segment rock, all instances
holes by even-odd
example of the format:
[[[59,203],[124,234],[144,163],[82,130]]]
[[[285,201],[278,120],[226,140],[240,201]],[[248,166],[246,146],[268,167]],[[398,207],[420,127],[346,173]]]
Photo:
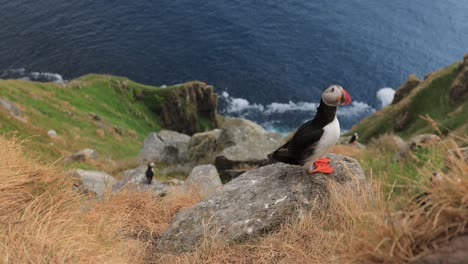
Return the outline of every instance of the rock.
[[[358,162],[354,159],[339,155],[329,154],[332,159],[331,164],[335,169],[334,173],[326,175],[318,173],[311,176],[301,167],[279,163],[266,166],[246,173],[228,183],[194,206],[177,214],[170,225],[161,236],[158,243],[158,249],[163,251],[182,252],[192,250],[199,246],[204,236],[210,237],[219,236],[226,242],[233,242],[246,240],[274,230],[291,217],[298,217],[303,210],[325,210],[327,201],[328,193],[327,185],[330,180],[346,185],[354,186],[365,183],[364,174]]]
[[[416,75],[410,75],[408,78],[408,80],[398,88],[395,94],[393,99],[392,104],[396,104],[397,103],[407,96],[412,90],[418,86],[421,82],[417,77]]]
[[[94,113],[92,113],[92,112],[88,114],[91,119],[95,121],[102,121],[102,118],[98,115]]]
[[[125,135],[124,134],[124,129],[118,126],[115,126],[113,127],[115,132],[116,133],[121,136]]]
[[[466,102],[468,98],[468,64],[466,55],[465,58],[464,63],[460,72],[452,83],[449,93],[449,101],[450,103],[455,104],[462,102]]]
[[[155,161],[160,162],[164,162],[170,164],[181,164],[185,163],[189,161],[188,150],[188,145],[191,138],[187,135],[172,131],[163,130],[158,133],[150,133],[144,142],[138,158],[140,163],[146,163]]]
[[[183,164],[179,164],[171,165],[163,169],[162,169],[161,173],[165,175],[188,175],[191,171],[193,167],[194,166],[190,163],[187,163]]]
[[[57,137],[57,132],[54,130],[49,130],[47,133],[47,135],[51,138]]]
[[[10,101],[3,98],[0,98],[0,107],[4,108],[5,109],[13,116],[17,118],[21,118],[22,117],[22,113],[18,106],[14,103]]]
[[[80,179],[82,184],[82,187],[86,190],[96,193],[97,196],[101,196],[105,193],[106,187],[111,186],[116,183],[116,180],[110,175],[103,172],[77,169],[71,174]]]
[[[250,121],[239,118],[235,118],[231,119],[227,119],[222,127],[218,142],[217,148],[221,152],[216,156],[215,163],[218,170],[222,173],[226,170],[235,169],[240,166],[245,165],[253,166],[258,165],[265,165],[269,163],[267,155],[282,145],[284,141],[283,137],[281,135],[269,132],[265,130],[260,126]]]
[[[201,195],[203,197],[205,197],[216,191],[216,189],[222,186],[221,180],[218,173],[217,169],[212,165],[201,165],[194,167],[189,176],[186,180],[184,186],[186,190],[193,189],[197,190]]]
[[[393,161],[398,161],[406,157],[410,153],[420,148],[426,148],[437,143],[441,141],[441,139],[439,136],[432,134],[423,134],[414,137],[405,144],[400,150],[400,151],[395,154],[393,158]]]
[[[457,237],[447,242],[433,252],[414,261],[410,262],[412,264],[462,264],[467,263],[468,257],[468,236],[463,236]]]
[[[457,164],[457,162],[461,162],[462,160],[466,163],[468,163],[468,147],[463,148],[453,149],[452,149],[447,152],[444,159],[444,164],[446,168],[450,168]]]
[[[153,178],[152,183],[148,186],[145,173],[147,169],[147,165],[143,165],[132,169],[127,170],[122,173],[122,180],[115,183],[112,187],[112,192],[119,192],[122,188],[127,187],[133,188],[133,190],[140,191],[146,191],[150,190],[155,193],[159,194],[163,196],[167,194],[169,191],[170,184],[162,183]]]
[[[155,91],[157,94],[150,99],[158,98],[155,101],[154,110],[161,118],[164,127],[187,134],[191,135],[195,133],[213,129],[218,127],[217,112],[218,100],[218,96],[214,91],[213,87],[202,82],[196,81],[172,87],[169,89],[160,89]]]
[[[77,161],[83,161],[96,160],[98,156],[98,154],[96,150],[88,148],[84,149],[74,153],[68,157],[67,156],[66,161],[70,162]]]
[[[217,153],[218,140],[221,133],[221,129],[217,129],[207,132],[197,133],[192,136],[189,145],[189,155],[191,160],[197,164],[212,164],[215,162],[215,158]]]

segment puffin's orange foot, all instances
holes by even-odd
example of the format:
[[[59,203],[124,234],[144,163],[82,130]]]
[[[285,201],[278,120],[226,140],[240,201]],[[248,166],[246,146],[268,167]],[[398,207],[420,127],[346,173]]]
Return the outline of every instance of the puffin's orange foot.
[[[326,174],[329,174],[333,172],[333,167],[329,165],[323,165],[319,166],[314,169],[309,169],[308,173],[311,174],[318,172]]]
[[[316,160],[316,162],[315,160],[313,164],[317,167],[319,167],[321,165],[328,165],[330,162],[330,158],[320,158]]]
[[[333,172],[333,167],[329,165],[330,161],[330,159],[328,158],[319,158],[313,163],[316,168],[314,169],[310,168],[308,172],[310,174],[312,174],[318,172],[322,173],[329,174]]]

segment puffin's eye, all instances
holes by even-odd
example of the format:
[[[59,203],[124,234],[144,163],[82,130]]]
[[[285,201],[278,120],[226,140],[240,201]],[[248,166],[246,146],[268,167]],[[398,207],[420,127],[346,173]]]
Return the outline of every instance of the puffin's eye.
[[[335,89],[334,86],[331,91],[333,93]]]

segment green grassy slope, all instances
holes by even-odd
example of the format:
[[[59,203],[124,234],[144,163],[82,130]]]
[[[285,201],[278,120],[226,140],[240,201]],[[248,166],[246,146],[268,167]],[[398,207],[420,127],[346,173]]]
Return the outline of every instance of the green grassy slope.
[[[449,92],[452,84],[462,68],[462,62],[457,62],[430,75],[415,88],[411,92],[408,96],[396,104],[390,105],[366,118],[352,128],[349,134],[358,132],[363,142],[367,142],[369,139],[388,132],[395,132],[406,138],[419,134],[426,133],[433,133],[433,127],[420,117],[427,115],[441,125],[441,129],[443,133],[461,128],[466,130],[466,126],[468,114],[468,102],[464,101],[454,104],[449,103]],[[396,128],[396,122],[403,123],[403,128]]]
[[[17,135],[23,138],[27,138],[26,146],[36,154],[42,160],[50,162],[84,148],[92,148],[104,155],[116,160],[130,158],[137,155],[144,137],[151,131],[159,131],[162,127],[160,113],[154,110],[161,99],[161,95],[177,89],[182,85],[165,88],[161,88],[139,84],[125,78],[105,75],[85,75],[66,84],[48,83],[41,83],[17,80],[0,80],[0,97],[12,101],[21,108],[25,121],[19,120],[13,117],[4,109],[0,107],[0,134],[16,131]],[[51,129],[57,131],[58,138],[49,138],[46,132]],[[99,116],[97,121],[92,114]]]

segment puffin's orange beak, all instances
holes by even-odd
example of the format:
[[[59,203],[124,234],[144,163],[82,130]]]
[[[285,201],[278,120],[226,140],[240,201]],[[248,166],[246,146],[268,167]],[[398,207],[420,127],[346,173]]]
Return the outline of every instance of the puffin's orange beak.
[[[351,98],[344,88],[342,88],[342,96],[340,102],[341,105],[347,105],[351,103]]]

